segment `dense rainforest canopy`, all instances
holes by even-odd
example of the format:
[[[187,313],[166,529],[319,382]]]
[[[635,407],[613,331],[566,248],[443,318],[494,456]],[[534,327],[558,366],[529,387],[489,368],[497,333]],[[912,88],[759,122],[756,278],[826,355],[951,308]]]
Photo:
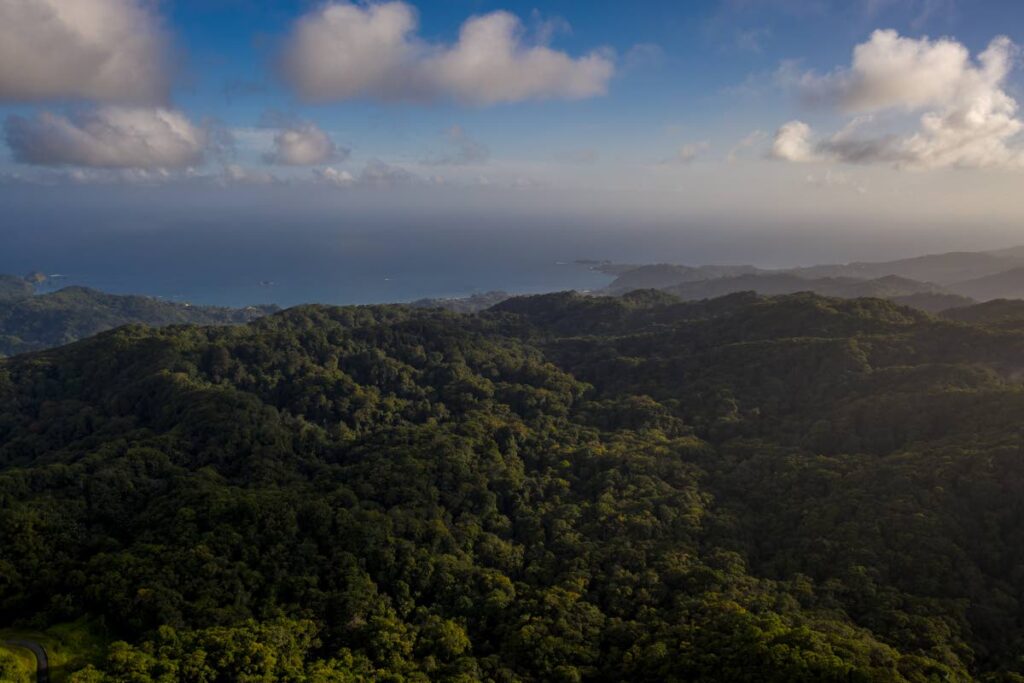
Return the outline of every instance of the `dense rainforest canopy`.
[[[876,299],[838,300],[803,294],[764,299],[746,293],[689,304],[660,292],[636,292],[617,299],[561,294],[512,299],[476,316],[398,306],[295,308],[239,327],[124,327],[66,347],[0,360],[0,624],[39,629],[78,621],[105,643],[94,662],[66,671],[72,681],[866,681],[1024,681],[1024,320],[953,322]]]

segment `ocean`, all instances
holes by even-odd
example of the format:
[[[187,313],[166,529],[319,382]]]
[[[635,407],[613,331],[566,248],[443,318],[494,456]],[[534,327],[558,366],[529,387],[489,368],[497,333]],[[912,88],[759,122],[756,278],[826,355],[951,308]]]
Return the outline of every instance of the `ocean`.
[[[75,284],[119,294],[140,294],[196,304],[235,306],[274,304],[287,307],[305,303],[354,304],[405,302],[428,297],[461,297],[494,290],[523,294],[568,290],[597,290],[612,279],[573,261],[595,255],[568,242],[538,233],[455,228],[359,227],[318,223],[295,226],[274,222],[223,220],[178,222],[172,227],[133,229],[107,225],[73,228],[63,224],[7,231],[0,257],[0,272],[22,275],[38,270],[51,278],[44,291]]]

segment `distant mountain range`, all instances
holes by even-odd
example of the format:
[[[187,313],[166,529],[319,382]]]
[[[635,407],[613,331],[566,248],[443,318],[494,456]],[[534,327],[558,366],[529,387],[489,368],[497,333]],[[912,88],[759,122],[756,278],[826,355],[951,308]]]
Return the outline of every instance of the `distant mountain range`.
[[[765,269],[750,265],[619,264],[608,262],[577,262],[615,278],[601,294],[622,295],[639,290],[658,290],[684,300],[705,300],[741,292],[770,296],[807,292],[838,298],[878,298],[959,320],[951,311],[962,308],[967,316],[962,321],[1000,324],[1024,318],[1024,303],[1002,300],[1024,300],[1024,246],[989,252],[952,252],[877,263],[864,262],[819,265],[788,269]],[[70,287],[38,295],[35,288],[47,278],[36,273],[28,276],[0,275],[0,357],[60,346],[120,326],[135,323],[156,326],[179,324],[229,325],[249,322],[279,309],[275,306],[255,306],[240,309],[189,305],[144,296],[114,295],[83,287]],[[413,308],[439,308],[458,313],[478,313],[513,297],[512,293],[493,291],[460,298],[427,298],[410,303]],[[979,302],[993,302],[985,307],[963,308]]]
[[[828,264],[788,269],[764,269],[749,265],[726,265],[692,266],[673,264],[640,265],[629,267],[613,264],[603,264],[597,269],[616,276],[605,292],[617,295],[640,288],[662,289],[685,299],[705,299],[741,291],[751,291],[764,295],[776,295],[807,291],[838,298],[874,297],[887,299],[928,311],[936,312],[981,301],[1024,298],[1024,246],[989,252],[951,252],[883,262],[856,262],[845,264]]]
[[[278,306],[256,306],[238,309],[207,306],[200,306],[164,301],[151,297],[131,295],[114,295],[83,287],[69,287],[51,293],[35,294],[33,284],[26,279],[8,275],[0,275],[0,357],[63,345],[127,324],[138,323],[154,326],[178,324],[202,324],[209,325],[246,323],[277,310]]]

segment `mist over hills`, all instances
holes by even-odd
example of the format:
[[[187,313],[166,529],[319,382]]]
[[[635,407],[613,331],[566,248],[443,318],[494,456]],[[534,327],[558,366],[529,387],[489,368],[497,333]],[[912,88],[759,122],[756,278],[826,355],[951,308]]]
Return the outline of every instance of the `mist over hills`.
[[[981,301],[986,301],[996,299],[1013,299],[1024,298],[1024,266],[1018,266],[1011,269],[967,280],[952,286],[957,292]]]
[[[744,290],[770,295],[809,291],[842,298],[876,297],[889,299],[935,312],[976,301],[1024,297],[1024,248],[1017,247],[991,252],[954,252],[916,257],[885,262],[858,262],[846,264],[828,264],[787,269],[763,269],[748,265],[695,267],[669,264],[642,265],[629,268],[608,268],[616,277],[605,290],[617,295],[637,288],[663,289],[688,299],[713,297]]]

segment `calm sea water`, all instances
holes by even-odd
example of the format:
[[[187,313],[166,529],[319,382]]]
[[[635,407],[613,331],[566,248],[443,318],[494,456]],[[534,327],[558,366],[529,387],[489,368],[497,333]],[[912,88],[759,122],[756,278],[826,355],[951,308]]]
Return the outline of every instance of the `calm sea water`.
[[[113,293],[145,294],[182,302],[230,306],[271,303],[286,307],[306,303],[355,304],[406,302],[421,298],[462,297],[494,290],[523,294],[569,290],[586,291],[600,289],[611,279],[578,266],[559,264],[549,261],[507,263],[497,260],[468,263],[432,258],[430,263],[396,262],[393,257],[376,260],[365,256],[348,259],[339,257],[326,269],[307,264],[300,268],[260,266],[223,268],[212,274],[185,275],[168,260],[161,268],[139,269],[97,268],[71,264],[66,269],[58,265],[53,274],[58,275],[40,290],[49,291],[71,285],[83,285]]]
[[[192,303],[234,306],[267,303],[289,306],[305,303],[358,304],[409,301],[426,297],[458,297],[495,290],[519,293],[598,289],[610,282],[610,278],[571,261],[592,256],[590,251],[579,250],[575,241],[545,238],[543,234],[460,229],[354,228],[307,224],[300,227],[246,223],[245,227],[213,222],[175,226],[171,229],[105,229],[73,230],[50,227],[34,231],[10,232],[0,256],[0,271],[19,275],[38,270],[53,277],[47,289],[80,284],[113,293],[143,294]]]

